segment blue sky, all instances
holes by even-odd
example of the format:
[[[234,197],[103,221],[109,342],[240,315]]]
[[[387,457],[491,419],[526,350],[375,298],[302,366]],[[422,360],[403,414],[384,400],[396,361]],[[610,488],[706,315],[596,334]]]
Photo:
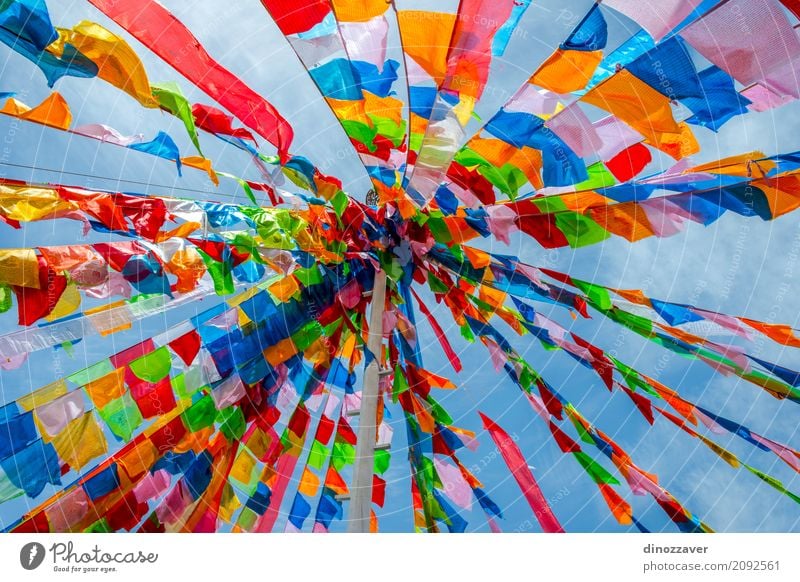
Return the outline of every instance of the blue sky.
[[[513,236],[510,246],[483,240],[483,247],[611,287],[641,289],[654,297],[762,320],[797,325],[800,301],[796,291],[800,269],[800,223],[793,214],[769,223],[728,214],[707,230],[691,223],[683,234],[669,239],[647,239],[634,245],[616,238],[585,249],[545,251],[527,237]],[[662,484],[697,515],[719,531],[800,531],[800,507],[744,470],[733,470],[697,441],[662,421],[650,428],[622,393],[609,394],[596,377],[563,353],[543,351],[537,342],[507,334],[515,347],[591,420],[629,451],[637,465],[660,476]],[[370,184],[352,148],[284,39],[257,0],[242,0],[224,5],[208,0],[185,2],[162,2],[189,26],[214,57],[265,96],[292,122],[297,136],[292,149],[343,180],[346,191],[361,199]],[[494,371],[483,346],[463,343],[448,313],[435,310],[464,363],[464,372],[454,375],[426,323],[419,326],[426,366],[453,379],[460,388],[437,395],[459,426],[481,432],[477,410],[487,413],[518,441],[558,518],[568,531],[630,531],[617,525],[590,480],[571,457],[562,455],[517,388]],[[0,119],[0,175],[21,179],[245,203],[244,197],[231,181],[215,189],[201,173],[187,169],[178,179],[174,164],[143,154],[4,117]],[[800,407],[787,401],[778,401],[746,382],[713,374],[705,365],[689,362],[599,318],[576,322],[557,311],[553,318],[604,349],[616,351],[620,359],[683,393],[687,398],[770,437],[800,448]],[[478,114],[487,120],[567,34],[592,2],[562,0],[533,2],[504,57],[496,61]],[[165,329],[220,301],[214,297],[156,316],[108,338],[91,337],[77,345],[73,359],[60,350],[35,352],[19,370],[0,373],[0,402],[6,402]],[[149,140],[159,129],[168,132],[188,156],[192,147],[179,121],[158,111],[144,109],[126,95],[99,80],[64,78],[55,87],[72,107],[74,124],[105,123],[128,135],[142,132]],[[800,150],[800,104],[791,104],[775,111],[732,119],[718,134],[699,128],[695,129],[704,151],[694,158],[700,162],[757,149],[769,154]],[[507,531],[539,531],[532,513],[486,434],[481,434],[479,451],[461,457],[506,513],[500,527]],[[401,415],[395,413],[395,436],[386,507],[379,513],[382,531],[411,530],[410,494]],[[111,241],[114,236],[92,233],[84,240],[77,222],[63,221],[27,225],[20,231],[0,227],[3,248]],[[50,93],[39,70],[3,45],[0,49],[0,91],[17,91],[20,100],[33,105]],[[751,464],[780,479],[791,491],[800,492],[800,477],[774,457],[734,439],[718,441]],[[245,155],[201,134],[202,147],[217,169],[258,180]],[[145,63],[151,82],[177,80],[191,102],[213,103],[128,35],[122,33]],[[86,18],[122,32],[87,2],[48,2],[54,25],[69,27]],[[636,517],[654,531],[674,531],[650,497],[634,497],[622,486],[618,490],[633,505]],[[797,370],[800,364],[798,353],[767,342],[758,343],[750,352]],[[635,24],[608,11],[611,48],[636,30]],[[0,529],[24,510],[28,500],[17,500],[0,507]],[[487,531],[478,504],[467,517],[470,531]],[[17,330],[14,310],[0,317],[0,334]],[[398,8],[432,8],[434,2],[397,0]],[[670,161],[657,157],[651,170],[667,168]],[[454,9],[456,1],[435,4],[440,9]],[[283,507],[285,513],[294,493],[291,488]],[[397,47],[390,46],[390,56],[398,59]],[[34,171],[8,164],[35,165]]]

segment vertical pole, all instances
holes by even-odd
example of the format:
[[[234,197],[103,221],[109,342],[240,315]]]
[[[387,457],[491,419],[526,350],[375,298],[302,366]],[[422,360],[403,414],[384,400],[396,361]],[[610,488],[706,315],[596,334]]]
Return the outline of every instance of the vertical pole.
[[[348,532],[353,533],[369,533],[374,469],[374,453],[376,441],[380,362],[383,326],[382,322],[385,303],[386,281],[386,271],[376,270],[373,287],[367,347],[375,356],[365,370],[359,418],[358,438],[352,485],[350,489],[350,500],[348,520]]]

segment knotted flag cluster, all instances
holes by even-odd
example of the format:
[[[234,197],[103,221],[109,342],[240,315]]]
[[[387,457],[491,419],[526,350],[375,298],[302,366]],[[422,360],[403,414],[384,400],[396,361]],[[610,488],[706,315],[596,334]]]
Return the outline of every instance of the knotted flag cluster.
[[[646,520],[635,514],[629,495],[648,496],[680,532],[708,532],[713,528],[663,486],[640,456],[627,451],[565,396],[512,345],[512,334],[567,355],[597,376],[604,392],[623,392],[645,423],[669,425],[700,441],[734,470],[747,470],[796,503],[800,498],[772,476],[742,460],[717,441],[731,435],[800,473],[800,451],[703,407],[554,320],[559,309],[577,318],[606,318],[668,351],[740,379],[778,399],[800,403],[800,374],[743,347],[759,340],[800,348],[800,336],[791,326],[723,313],[592,282],[486,249],[481,239],[508,243],[513,234],[540,248],[583,247],[617,236],[630,241],[678,235],[688,222],[708,227],[728,213],[770,221],[800,208],[800,151],[771,155],[751,151],[703,165],[690,160],[700,150],[695,131],[717,131],[731,118],[766,111],[799,98],[800,39],[795,28],[800,6],[795,0],[605,0],[592,6],[552,53],[488,120],[475,115],[495,59],[504,54],[533,0],[459,0],[456,12],[403,10],[401,0],[264,0],[254,19],[273,19],[350,141],[373,185],[370,204],[344,192],[341,181],[320,171],[311,159],[292,153],[293,128],[274,106],[213,58],[182,22],[155,0],[88,0],[121,29],[118,34],[95,22],[52,23],[44,0],[0,1],[0,41],[38,67],[50,89],[63,77],[100,78],[145,108],[158,108],[181,121],[195,151],[182,153],[168,133],[129,136],[100,122],[74,127],[69,104],[57,90],[40,103],[27,103],[4,85],[2,115],[173,161],[178,172],[203,171],[217,187],[239,187],[249,204],[91,189],[84,186],[0,179],[0,229],[23,229],[30,222],[77,220],[85,233],[103,233],[110,242],[0,249],[0,312],[17,310],[19,327],[0,336],[2,368],[19,367],[29,353],[105,338],[180,306],[195,305],[197,315],[0,407],[0,504],[25,495],[30,507],[5,529],[16,532],[329,531],[345,520],[356,453],[361,369],[377,362],[380,375],[374,458],[371,526],[377,532],[391,462],[408,461],[414,530],[466,532],[464,512],[478,502],[492,531],[500,531],[504,511],[489,495],[497,483],[483,482],[459,457],[460,449],[476,450],[479,435],[458,426],[437,399],[456,388],[453,378],[425,367],[424,351],[440,350],[456,374],[463,368],[455,342],[481,342],[496,370],[515,386],[562,453],[573,457],[620,525],[647,532]],[[549,504],[521,447],[496,421],[481,413],[483,425],[544,532],[562,532],[567,518]],[[177,82],[153,83],[128,39],[135,39],[208,97],[208,103],[190,103]],[[201,141],[214,138],[244,152],[261,178],[251,181],[221,170],[202,154]],[[606,17],[613,12],[637,23],[641,30],[610,51]],[[387,275],[384,305],[371,300],[378,271]],[[655,154],[673,158],[670,169],[650,174]],[[440,345],[421,346],[417,329],[430,327]],[[400,412],[406,434],[396,438],[387,419]],[[225,300],[210,309],[197,302],[214,293]],[[370,310],[382,312],[380,329],[369,329]],[[747,22],[751,35],[736,34],[736,22]],[[382,338],[377,352],[367,346],[375,333]],[[85,298],[103,301],[101,307],[83,307]]]

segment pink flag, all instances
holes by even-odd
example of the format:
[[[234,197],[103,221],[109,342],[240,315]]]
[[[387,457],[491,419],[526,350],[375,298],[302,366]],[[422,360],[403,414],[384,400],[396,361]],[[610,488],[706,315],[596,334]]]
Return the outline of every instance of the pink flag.
[[[337,295],[343,306],[348,309],[354,309],[360,301],[362,297],[362,290],[357,280],[354,279],[349,282],[340,289]]]
[[[504,460],[529,503],[544,532],[549,533],[563,533],[564,530],[553,513],[529,468],[526,460],[517,445],[504,430],[483,414],[479,413],[482,419],[484,427],[490,434]]]
[[[123,135],[115,129],[101,123],[91,123],[87,125],[82,125],[72,130],[72,133],[89,137],[102,141],[126,147],[134,143],[138,143],[144,140],[144,134],[138,133],[135,135],[127,136]]]
[[[434,457],[434,464],[436,471],[444,486],[444,491],[447,496],[455,505],[466,510],[471,510],[472,506],[473,493],[472,490],[457,467]]]
[[[764,79],[764,84],[774,93],[785,99],[795,99],[800,98],[800,87],[798,87],[797,79],[800,72],[800,55],[794,54],[790,60],[769,73]]]
[[[192,502],[192,497],[183,481],[179,481],[173,489],[167,494],[159,505],[155,509],[156,514],[160,522],[166,524],[171,525],[177,523],[180,519],[185,511]]]
[[[146,473],[134,489],[134,496],[139,503],[146,503],[147,501],[160,495],[169,487],[171,480],[169,473],[164,469],[160,469],[153,473]]]
[[[316,63],[323,62],[338,53],[343,53],[342,39],[338,33],[334,33],[328,35],[312,38],[301,38],[293,35],[287,38],[295,51],[304,63]]]
[[[777,0],[753,0],[746,2],[725,2],[698,21],[682,31],[681,36],[702,55],[744,85],[750,85],[761,80],[791,60],[793,56],[800,53],[800,41]],[[637,0],[634,2],[645,10],[651,10],[651,5]],[[613,6],[615,1],[608,3]]]
[[[548,422],[550,415],[542,399],[537,395],[530,393],[528,397],[529,402],[534,410],[544,421]]]
[[[490,514],[486,513],[487,521],[488,524],[492,533],[503,533],[502,530],[495,520]]]
[[[644,140],[644,136],[616,117],[612,115],[604,118],[598,121],[593,124],[595,132],[600,138],[602,146],[596,151],[600,160],[607,161],[611,159],[623,151],[636,144],[640,143]]]
[[[477,451],[479,444],[477,440],[473,434],[469,434],[465,432],[461,432],[453,427],[450,427],[459,439],[469,450],[474,452]]]
[[[82,390],[74,390],[50,402],[35,408],[35,416],[41,427],[49,437],[54,437],[61,433],[71,421],[78,419],[84,414],[84,396]]]
[[[647,218],[653,229],[657,237],[666,237],[675,235],[682,230],[682,225],[687,219],[691,220],[692,216],[685,210],[670,201],[665,197],[656,197],[639,203],[639,208],[643,209]]]
[[[585,158],[590,156],[602,147],[603,143],[592,124],[578,102],[574,102],[545,122],[545,126],[552,130],[556,135],[564,141],[571,150],[581,158]]]
[[[328,397],[324,411],[324,415],[330,418],[334,418],[339,405],[341,401],[337,395],[331,393]]]
[[[731,360],[743,369],[746,373],[751,371],[750,361],[745,352],[737,346],[731,345],[726,345],[707,341],[706,346],[711,347],[721,355]]]
[[[237,308],[233,308],[228,310],[208,321],[208,325],[220,328],[221,329],[230,330],[238,324],[239,313]]]
[[[510,246],[509,233],[516,230],[516,213],[506,205],[501,204],[486,207],[485,209],[488,215],[486,218],[489,230],[501,241]]]
[[[56,501],[52,506],[48,507],[45,511],[52,532],[56,533],[63,532],[67,532],[84,518],[88,512],[89,501],[84,489],[82,487],[78,487]]]
[[[714,420],[708,416],[698,409],[694,408],[692,412],[702,424],[706,426],[711,432],[718,435],[725,434],[727,431]]]
[[[655,482],[632,465],[628,465],[626,479],[632,491],[635,495],[644,495],[648,493],[658,500],[667,501],[669,497],[664,489]]]
[[[508,112],[518,112],[531,114],[539,116],[548,115],[553,115],[556,111],[558,107],[560,99],[559,95],[545,89],[538,89],[533,85],[529,84],[525,84],[512,98],[509,102],[504,105],[503,109]]]
[[[382,322],[383,336],[388,337],[396,327],[398,319],[397,314],[394,308],[391,310],[387,310],[383,312],[382,317]]]
[[[27,352],[22,353],[11,356],[0,358],[0,369],[7,370],[13,370],[19,368],[27,359]]]
[[[535,267],[520,262],[516,262],[515,267],[515,271],[522,274],[539,287],[548,288],[542,281],[540,277],[540,271]]]
[[[489,349],[490,355],[495,371],[502,371],[507,361],[507,357],[504,351],[496,342],[491,339],[486,337],[482,337],[481,340],[487,347]]]
[[[284,381],[280,387],[277,400],[277,407],[284,411],[293,407],[296,394],[291,383]]]
[[[217,513],[209,508],[202,516],[193,529],[193,533],[213,533],[216,531]]]
[[[753,338],[751,334],[736,318],[726,315],[693,307],[689,309],[694,313],[709,321],[714,323],[730,331],[739,336],[751,341]]]
[[[794,97],[788,96],[781,96],[768,88],[760,84],[755,84],[743,90],[740,94],[752,102],[748,108],[754,111],[762,112],[777,108],[792,101]]]
[[[389,29],[389,23],[383,15],[364,22],[339,22],[339,29],[344,40],[349,58],[353,61],[361,61],[373,64],[382,72],[386,58],[387,40]]]
[[[102,299],[117,295],[129,298],[131,295],[131,286],[121,273],[114,271],[109,271],[107,280],[97,286],[86,289],[85,292],[86,296],[97,299]]]
[[[800,474],[800,460],[797,453],[791,449],[755,433],[751,431],[750,435],[755,440],[768,448],[796,471]]]
[[[448,189],[451,190],[461,203],[470,208],[477,208],[482,206],[482,202],[471,190],[463,188],[454,183],[448,185]]]
[[[534,325],[545,329],[554,343],[560,345],[566,341],[567,330],[554,321],[537,312],[534,314]]]
[[[238,402],[246,396],[246,390],[242,381],[238,375],[233,375],[226,379],[222,384],[211,391],[211,395],[218,410],[221,410]]]
[[[430,84],[435,82],[431,75],[411,57],[408,55],[406,59],[407,63],[407,69],[406,73],[408,81],[411,86],[425,85]]]
[[[343,407],[343,415],[346,416],[352,412],[356,411],[360,409],[361,401],[361,391],[357,391],[351,394],[347,394],[344,396]]]
[[[644,2],[640,0],[604,0],[603,5],[614,9],[628,17],[644,28],[655,40],[659,41],[691,14],[692,10],[700,4],[700,0],[660,0],[656,2]]]
[[[684,184],[697,181],[712,180],[716,177],[712,174],[703,172],[689,172],[694,164],[693,160],[687,157],[682,159],[675,164],[663,173],[650,178],[641,180],[642,184],[658,185]]]
[[[71,132],[84,136],[93,138],[102,141],[126,147],[135,143],[142,142],[144,138],[143,134],[138,134],[131,136],[124,136],[113,128],[102,124],[88,124],[74,128]]]

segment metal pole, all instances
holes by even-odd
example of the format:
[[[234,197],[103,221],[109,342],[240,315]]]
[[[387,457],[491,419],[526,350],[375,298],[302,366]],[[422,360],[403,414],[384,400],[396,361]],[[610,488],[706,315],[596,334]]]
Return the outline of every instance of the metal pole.
[[[365,370],[359,418],[358,438],[352,485],[350,489],[350,500],[348,520],[348,532],[353,533],[369,533],[374,469],[374,454],[376,441],[380,362],[383,326],[382,322],[385,303],[386,281],[386,271],[376,270],[373,287],[367,347],[375,356]]]

